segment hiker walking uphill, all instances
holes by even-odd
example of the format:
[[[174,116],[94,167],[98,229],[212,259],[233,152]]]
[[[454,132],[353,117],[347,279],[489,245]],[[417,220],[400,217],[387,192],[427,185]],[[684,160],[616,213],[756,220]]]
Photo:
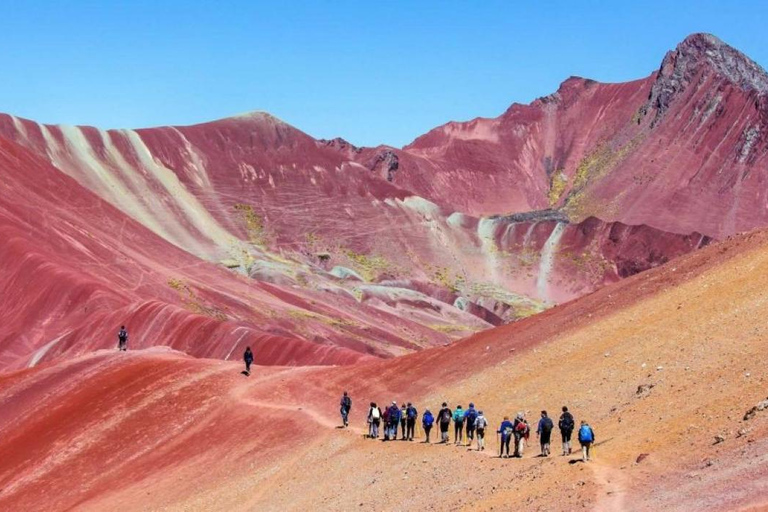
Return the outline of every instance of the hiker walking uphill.
[[[470,403],[468,408],[464,414],[464,419],[466,426],[466,438],[467,440],[466,445],[470,447],[474,439],[475,429],[476,428],[475,424],[478,414],[475,408],[474,403]]]
[[[438,414],[438,419],[441,436],[441,440],[440,443],[449,443],[449,435],[448,431],[452,417],[452,413],[451,409],[447,405],[447,403],[443,402],[442,407]]]
[[[488,422],[484,415],[483,416],[483,411],[479,411],[474,423],[474,428],[476,432],[477,436],[477,447],[478,451],[484,450],[485,446],[485,434]]]
[[[537,430],[537,436],[539,439],[541,447],[541,454],[544,458],[550,455],[550,447],[551,433],[554,427],[552,420],[548,416],[547,411],[541,411],[541,417],[538,423]]]
[[[369,427],[369,437],[377,440],[379,433],[379,428],[381,421],[381,411],[375,402],[371,402],[370,405],[368,414],[367,419]]]
[[[422,425],[426,436],[425,443],[430,443],[430,433],[434,422],[434,418],[430,410],[426,409],[422,418]]]
[[[384,435],[383,440],[388,441],[390,437],[390,416],[389,418],[390,410],[389,406],[385,408],[382,414],[382,422],[384,429]]]
[[[513,457],[522,458],[524,453],[525,443],[529,436],[530,432],[530,428],[525,418],[523,413],[518,413],[518,414],[514,422],[514,436],[515,442],[514,453]]]
[[[250,347],[248,346],[245,351],[243,357],[243,358],[245,365],[245,374],[249,376],[250,374],[250,367],[253,362],[254,358],[253,354]]]
[[[510,442],[513,437],[514,433],[514,424],[510,421],[508,416],[505,416],[497,432],[501,436],[500,443],[500,447],[499,458],[505,457],[505,449],[506,451],[506,457],[509,458]]]
[[[118,347],[119,351],[127,351],[128,334],[124,325],[119,328],[120,329],[118,333]]]
[[[400,419],[400,410],[398,406],[396,401],[393,401],[388,410],[388,436],[385,436],[385,440],[397,440],[397,432],[398,426]]]
[[[584,463],[590,460],[590,452],[595,440],[595,435],[593,430],[586,421],[582,421],[581,424],[578,435],[582,450],[582,459]]]
[[[404,402],[401,407],[400,416],[401,440],[407,440],[406,434],[407,412],[407,407]]]
[[[564,406],[562,408],[562,413],[560,417],[558,425],[562,436],[563,452],[563,456],[571,454],[571,439],[575,424],[572,414],[568,411],[568,407]]]
[[[348,427],[348,419],[352,404],[351,398],[349,396],[347,391],[344,391],[342,397],[340,401],[340,411],[343,423],[343,427]]]
[[[405,439],[413,442],[416,422],[418,417],[418,412],[411,402],[408,402],[406,409],[406,430]]]
[[[464,411],[461,405],[458,405],[453,414],[454,427],[455,435],[455,444],[458,445],[463,441],[464,417]]]

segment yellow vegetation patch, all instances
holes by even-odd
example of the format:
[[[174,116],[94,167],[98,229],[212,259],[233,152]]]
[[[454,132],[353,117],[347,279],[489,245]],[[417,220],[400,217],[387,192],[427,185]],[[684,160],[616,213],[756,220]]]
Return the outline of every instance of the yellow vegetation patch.
[[[568,178],[562,169],[554,171],[550,179],[550,187],[548,196],[550,207],[555,207],[561,198],[568,184]]]
[[[267,244],[268,240],[263,218],[255,212],[252,206],[245,204],[239,203],[232,206],[236,211],[240,213],[244,222],[249,241],[257,245],[263,246]]]
[[[224,321],[228,320],[228,316],[220,309],[214,306],[205,304],[203,301],[186,282],[178,278],[169,278],[167,283],[170,287],[178,292],[182,303],[186,309],[196,314],[210,317],[220,321]]]

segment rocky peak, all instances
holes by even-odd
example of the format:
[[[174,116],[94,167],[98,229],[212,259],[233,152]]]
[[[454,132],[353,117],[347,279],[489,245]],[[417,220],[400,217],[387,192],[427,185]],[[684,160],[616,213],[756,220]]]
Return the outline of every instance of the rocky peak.
[[[647,108],[656,110],[656,120],[663,115],[676,95],[684,91],[699,73],[713,73],[746,91],[754,91],[761,95],[768,93],[768,76],[763,68],[743,54],[711,34],[697,33],[689,36],[677,46],[675,50],[668,52],[663,60],[650,94]]]

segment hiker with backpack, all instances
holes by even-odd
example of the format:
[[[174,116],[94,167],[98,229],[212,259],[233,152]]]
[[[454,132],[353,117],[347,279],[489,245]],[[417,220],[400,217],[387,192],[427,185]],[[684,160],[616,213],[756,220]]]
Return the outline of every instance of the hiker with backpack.
[[[514,427],[514,437],[515,441],[514,454],[513,456],[517,458],[522,458],[524,453],[525,443],[529,436],[530,432],[530,428],[524,416],[524,413],[520,412],[517,415],[513,425]]]
[[[369,434],[369,438],[377,439],[379,434],[379,428],[381,420],[381,411],[375,402],[371,402],[368,414]]]
[[[405,403],[401,404],[400,416],[401,440],[406,440],[406,435],[407,413],[407,407]]]
[[[590,452],[595,440],[595,435],[593,430],[589,424],[585,421],[581,421],[581,426],[579,430],[578,437],[582,450],[582,459],[584,463],[590,460]]]
[[[408,402],[406,409],[406,430],[405,440],[413,441],[416,422],[418,416],[418,412],[411,402]]]
[[[430,410],[426,409],[422,418],[422,424],[426,437],[425,443],[430,443],[430,433],[434,422],[434,418]]]
[[[243,358],[245,365],[245,371],[246,375],[250,375],[250,367],[253,362],[254,358],[253,354],[250,347],[248,346],[247,346],[243,356]]]
[[[485,446],[485,431],[487,427],[488,422],[484,415],[483,416],[483,411],[479,411],[475,420],[474,425],[474,429],[477,435],[477,446],[478,451],[484,450]]]
[[[397,433],[398,425],[400,421],[400,410],[396,402],[397,401],[393,401],[389,408],[389,440],[397,440]]]
[[[453,415],[451,409],[448,407],[446,402],[442,402],[442,407],[438,414],[438,418],[441,435],[441,439],[440,443],[444,443],[444,444],[449,442],[449,434],[448,432],[450,425],[451,420]]]
[[[124,325],[120,327],[118,334],[118,351],[127,351],[127,347],[128,335],[127,331]]]
[[[390,408],[385,406],[382,416],[382,422],[384,429],[384,434],[383,441],[389,441],[390,437]]]
[[[455,435],[455,444],[460,445],[463,439],[464,419],[464,411],[461,405],[458,405],[453,414],[454,427]]]
[[[548,416],[547,411],[543,410],[541,413],[541,418],[538,423],[537,430],[537,436],[539,439],[541,447],[541,456],[546,457],[550,455],[550,447],[551,433],[554,427],[552,420]]]
[[[506,449],[506,458],[509,458],[510,442],[513,437],[514,433],[514,424],[510,421],[508,416],[504,416],[503,420],[497,432],[501,437],[499,458],[504,457],[504,453]]]
[[[575,424],[574,419],[567,406],[562,406],[562,413],[560,417],[558,425],[562,436],[563,452],[563,456],[571,454],[571,439]]]
[[[352,403],[347,391],[344,391],[342,397],[340,401],[340,411],[343,423],[344,428],[348,427],[348,419],[349,413],[351,409]]]
[[[474,403],[470,403],[468,409],[465,411],[464,418],[466,426],[466,437],[467,441],[466,445],[471,446],[473,441],[476,427],[475,425],[478,414],[475,408]]]

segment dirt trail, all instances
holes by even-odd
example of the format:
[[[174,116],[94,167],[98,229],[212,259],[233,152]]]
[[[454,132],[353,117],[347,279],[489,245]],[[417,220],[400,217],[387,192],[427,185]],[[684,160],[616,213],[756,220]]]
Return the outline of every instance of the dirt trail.
[[[596,503],[594,509],[595,512],[622,512],[626,510],[625,497],[628,487],[628,477],[620,470],[607,465],[591,461],[588,465],[594,476],[595,480],[599,487]]]

